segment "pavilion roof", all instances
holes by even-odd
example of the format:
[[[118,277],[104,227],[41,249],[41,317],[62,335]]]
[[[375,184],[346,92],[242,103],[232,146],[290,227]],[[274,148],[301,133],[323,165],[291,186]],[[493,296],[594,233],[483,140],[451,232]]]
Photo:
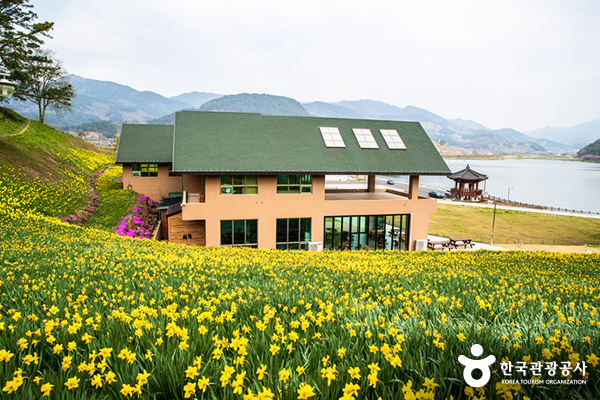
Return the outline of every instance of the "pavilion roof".
[[[472,181],[478,181],[487,180],[488,176],[484,174],[479,173],[471,169],[468,164],[465,169],[456,172],[449,175],[448,178],[453,180]]]

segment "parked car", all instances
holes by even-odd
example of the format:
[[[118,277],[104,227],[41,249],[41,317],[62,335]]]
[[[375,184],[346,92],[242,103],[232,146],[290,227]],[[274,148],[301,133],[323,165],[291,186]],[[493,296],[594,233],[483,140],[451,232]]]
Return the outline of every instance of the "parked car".
[[[428,193],[428,196],[434,198],[443,198],[446,196],[440,192],[436,191],[432,191]]]
[[[394,181],[392,179],[388,179],[390,180],[387,180],[387,184],[390,185],[394,185]]]

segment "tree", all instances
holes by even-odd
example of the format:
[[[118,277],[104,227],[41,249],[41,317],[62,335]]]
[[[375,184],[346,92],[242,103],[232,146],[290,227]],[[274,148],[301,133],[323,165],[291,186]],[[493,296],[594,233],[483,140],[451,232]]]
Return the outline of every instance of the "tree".
[[[35,23],[37,16],[31,9],[33,6],[29,4],[29,0],[0,0],[0,61],[10,73],[10,79],[19,83],[26,79],[26,66],[29,62],[34,50],[39,48],[43,43],[43,37],[50,37],[49,32],[55,23],[51,22]]]
[[[58,115],[71,111],[72,106],[71,99],[75,96],[74,89],[66,77],[67,73],[63,67],[61,61],[57,59],[52,51],[44,49],[36,49],[30,57],[18,89],[13,96],[20,100],[28,100],[37,104],[39,113],[39,121],[43,123],[46,115],[46,111],[48,107]]]

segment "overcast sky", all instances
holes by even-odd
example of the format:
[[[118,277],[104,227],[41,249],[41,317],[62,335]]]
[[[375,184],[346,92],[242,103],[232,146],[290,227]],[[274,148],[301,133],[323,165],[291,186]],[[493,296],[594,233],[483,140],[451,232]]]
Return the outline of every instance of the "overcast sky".
[[[501,1],[419,0],[372,0],[368,1],[338,0],[271,1],[137,0],[30,0],[39,19],[56,22],[52,40],[46,40],[46,47],[54,50],[70,72],[88,78],[113,81],[140,90],[149,90],[168,97],[192,91],[212,92],[221,94],[264,93],[291,97],[302,102],[370,99],[383,101],[401,107],[413,104],[447,118],[471,119],[495,129],[509,127],[525,132],[546,126],[571,126],[600,118],[600,0],[505,0]]]

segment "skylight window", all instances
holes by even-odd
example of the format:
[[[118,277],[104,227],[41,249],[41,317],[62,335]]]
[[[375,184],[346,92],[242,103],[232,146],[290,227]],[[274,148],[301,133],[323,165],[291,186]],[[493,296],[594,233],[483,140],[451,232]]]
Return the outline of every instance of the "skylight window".
[[[341,135],[337,127],[320,127],[321,134],[325,143],[326,147],[332,147],[345,148],[345,144]]]
[[[358,129],[354,128],[353,131],[356,138],[359,144],[360,148],[364,149],[373,148],[377,149],[379,148],[370,130],[368,129]]]
[[[395,129],[391,130],[383,129],[379,129],[382,135],[387,144],[389,149],[406,149],[406,147],[398,133]]]

